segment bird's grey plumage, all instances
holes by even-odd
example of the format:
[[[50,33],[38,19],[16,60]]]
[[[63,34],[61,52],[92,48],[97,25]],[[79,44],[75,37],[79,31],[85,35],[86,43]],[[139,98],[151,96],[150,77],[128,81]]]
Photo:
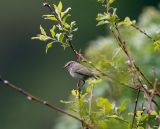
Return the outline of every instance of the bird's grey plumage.
[[[86,67],[79,63],[75,61],[70,61],[66,63],[64,67],[67,69],[72,77],[79,80],[85,80],[92,77],[96,78],[95,74],[90,71],[92,70],[90,70]]]

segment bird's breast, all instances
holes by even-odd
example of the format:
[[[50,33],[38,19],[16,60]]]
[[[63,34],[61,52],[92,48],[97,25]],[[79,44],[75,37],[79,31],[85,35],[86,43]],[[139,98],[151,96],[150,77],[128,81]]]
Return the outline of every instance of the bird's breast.
[[[83,80],[84,77],[81,75],[77,73],[76,73],[71,70],[70,73],[70,75],[74,78],[79,80]]]

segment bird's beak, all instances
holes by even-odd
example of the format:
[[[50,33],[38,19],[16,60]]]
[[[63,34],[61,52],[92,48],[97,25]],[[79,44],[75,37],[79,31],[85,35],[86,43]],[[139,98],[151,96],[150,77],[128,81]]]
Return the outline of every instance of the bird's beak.
[[[65,68],[66,68],[66,64],[65,66],[62,67]]]

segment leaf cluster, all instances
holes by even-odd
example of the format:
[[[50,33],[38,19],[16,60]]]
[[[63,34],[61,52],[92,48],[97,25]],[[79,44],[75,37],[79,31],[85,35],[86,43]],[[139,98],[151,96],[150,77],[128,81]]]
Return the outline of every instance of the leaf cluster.
[[[54,43],[60,43],[61,45],[64,49],[70,46],[69,43],[72,40],[73,36],[73,32],[77,31],[78,28],[74,27],[76,26],[76,22],[74,21],[68,22],[68,18],[72,15],[69,14],[70,7],[63,11],[63,5],[61,1],[60,1],[58,5],[53,4],[53,7],[52,5],[53,10],[52,14],[44,15],[43,14],[43,18],[46,20],[49,20],[53,22],[53,24],[54,24],[50,30],[50,35],[47,35],[47,34],[44,28],[40,25],[40,32],[42,32],[35,37],[32,37],[32,39],[36,39],[47,43],[46,48],[46,54],[48,51],[48,49],[52,47]]]

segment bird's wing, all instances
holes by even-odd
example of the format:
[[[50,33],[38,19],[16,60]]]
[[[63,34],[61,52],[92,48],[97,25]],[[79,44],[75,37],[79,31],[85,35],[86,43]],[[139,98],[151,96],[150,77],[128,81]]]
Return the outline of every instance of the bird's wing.
[[[91,77],[95,75],[87,68],[85,67],[81,68],[80,68],[76,70],[76,73],[87,76]]]

